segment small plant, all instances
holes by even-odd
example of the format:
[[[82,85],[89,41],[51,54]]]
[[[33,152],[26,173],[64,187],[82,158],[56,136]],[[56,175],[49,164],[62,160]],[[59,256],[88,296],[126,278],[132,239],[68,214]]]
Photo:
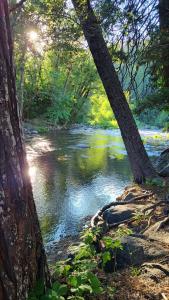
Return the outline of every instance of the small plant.
[[[135,277],[140,275],[141,273],[141,272],[140,268],[132,266],[130,270],[132,278],[133,277]]]
[[[46,293],[44,294],[45,289],[44,286],[43,282],[38,281],[36,286],[34,290],[31,291],[29,295],[28,300],[51,300],[49,299],[56,300],[63,300],[66,298],[63,296],[66,296],[68,291],[68,288],[66,284],[62,284],[58,282],[54,282],[54,283],[50,289],[47,289]]]
[[[148,212],[145,213],[140,210],[138,210],[134,213],[134,217],[133,218],[137,225],[140,225],[141,223],[146,221],[149,217],[149,216]]]
[[[95,227],[97,228],[90,228],[82,232],[81,238],[85,244],[87,244],[91,246],[93,243],[94,242],[96,241],[99,236],[100,236],[101,232],[101,230],[103,229],[99,228]]]
[[[104,287],[101,282],[97,274],[98,270],[97,268],[101,258],[103,268],[112,258],[112,251],[115,257],[117,249],[123,250],[123,247],[119,239],[113,238],[109,236],[103,237],[102,241],[105,246],[105,252],[97,253],[94,245],[101,236],[101,229],[99,228],[93,229],[89,228],[82,233],[81,238],[82,242],[77,246],[71,248],[72,257],[66,260],[60,261],[56,263],[53,276],[54,281],[50,289],[49,288],[46,292],[42,283],[38,283],[36,287],[30,294],[28,300],[62,300],[66,299],[73,300],[81,300],[88,299],[90,295],[94,296],[97,295],[109,293],[112,299],[115,291],[115,289],[111,287]],[[123,230],[123,234],[129,234],[128,229]],[[122,228],[121,230],[121,234],[119,230],[119,235],[122,235]]]
[[[114,299],[114,295],[116,291],[116,288],[115,287],[107,286],[107,291],[108,299],[112,299],[113,300]]]
[[[116,232],[116,236],[121,238],[122,237],[128,236],[134,233],[133,232],[131,229],[130,229],[125,225],[120,227],[119,227]]]
[[[123,250],[123,246],[120,240],[118,239],[113,239],[112,237],[108,236],[107,236],[102,239],[105,247],[103,253],[101,254],[102,266],[104,268],[108,265],[106,264],[112,261],[113,262],[114,260],[114,267],[115,269],[116,261],[116,253],[118,249]],[[113,264],[111,263],[112,266],[109,268],[112,269]]]

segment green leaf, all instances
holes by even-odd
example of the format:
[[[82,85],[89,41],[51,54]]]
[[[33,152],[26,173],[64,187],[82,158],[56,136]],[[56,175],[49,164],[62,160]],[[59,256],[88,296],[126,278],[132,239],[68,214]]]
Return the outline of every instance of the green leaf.
[[[72,287],[76,287],[78,283],[77,277],[73,276],[69,276],[68,281],[68,282]]]
[[[113,243],[113,249],[119,249],[123,250],[123,246],[120,240],[115,240]]]
[[[86,284],[82,284],[79,286],[79,290],[81,290],[83,292],[87,292],[92,293],[92,289],[90,285]]]
[[[54,290],[50,289],[49,288],[46,294],[47,297],[48,295],[48,299],[57,300],[58,300],[58,296],[56,292]]]
[[[111,256],[109,251],[105,251],[102,255],[103,265],[104,265],[109,261],[111,260]]]
[[[70,289],[72,293],[76,293],[78,290],[78,288],[72,288]]]
[[[82,247],[79,249],[79,253],[75,256],[75,260],[79,260],[83,258],[87,258],[92,257],[92,255],[91,250],[89,246],[83,246],[85,247]]]
[[[84,241],[86,244],[90,244],[93,243],[93,238],[92,234],[88,234],[85,238]]]
[[[97,276],[90,272],[88,274],[88,278],[91,285],[92,289],[95,294],[98,294],[102,292],[103,290],[101,286],[101,282],[100,281],[97,277]]]
[[[52,286],[52,290],[56,291],[56,293],[61,285],[60,283],[56,281],[56,283],[55,281],[53,285]]]
[[[67,276],[71,268],[72,268],[71,265],[65,265],[64,268],[63,272],[64,276]]]
[[[59,288],[57,292],[59,296],[65,296],[68,292],[68,288],[66,284],[62,284]]]
[[[113,248],[113,241],[111,237],[104,237],[103,240],[105,244],[105,247],[108,248]]]
[[[96,285],[100,285],[101,284],[99,279],[98,279],[96,275],[90,272],[88,272],[87,277],[93,285],[95,284]]]

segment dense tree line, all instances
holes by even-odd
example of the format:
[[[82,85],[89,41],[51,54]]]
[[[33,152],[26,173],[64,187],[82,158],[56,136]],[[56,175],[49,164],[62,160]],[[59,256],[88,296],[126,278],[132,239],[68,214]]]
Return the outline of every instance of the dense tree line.
[[[27,1],[12,17],[12,22],[15,42],[17,85],[19,97],[24,118],[29,119],[36,118],[40,115],[51,123],[63,125],[73,123],[99,124],[105,127],[115,125],[114,118],[112,114],[91,57],[85,41],[75,13],[71,5],[66,1],[51,2]],[[167,20],[167,3],[150,0],[147,6],[143,1],[119,1],[115,0],[107,1],[102,0],[91,2],[102,28],[105,39],[108,44],[109,51],[114,63],[115,68],[118,73],[122,86],[130,105],[134,112],[139,125],[144,126],[145,122],[161,127],[167,127],[168,117],[168,89],[165,83],[168,79],[167,70]],[[97,112],[97,99],[101,94],[106,110],[104,123]],[[157,114],[159,114],[159,105],[162,112],[157,121]],[[159,9],[165,5],[166,9]]]

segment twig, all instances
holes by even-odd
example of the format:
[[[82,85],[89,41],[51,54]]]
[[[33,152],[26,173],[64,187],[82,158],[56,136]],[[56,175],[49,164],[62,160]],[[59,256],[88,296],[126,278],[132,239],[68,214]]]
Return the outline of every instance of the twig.
[[[160,222],[159,226],[157,227],[156,231],[159,231],[165,224],[169,222],[169,216],[167,216],[164,220]]]
[[[161,293],[161,295],[164,300],[168,300],[168,299],[164,293]]]
[[[161,204],[166,202],[166,200],[161,200],[156,203],[148,207],[147,207],[143,210],[141,211],[144,213],[147,211],[155,208]]]
[[[112,228],[125,223],[133,222],[135,220],[132,218],[128,218],[130,219],[123,220],[123,221],[111,224],[108,224],[108,228]]]
[[[141,231],[142,235],[150,226],[151,222],[151,220],[153,216],[151,215],[148,221],[148,223],[146,227]]]

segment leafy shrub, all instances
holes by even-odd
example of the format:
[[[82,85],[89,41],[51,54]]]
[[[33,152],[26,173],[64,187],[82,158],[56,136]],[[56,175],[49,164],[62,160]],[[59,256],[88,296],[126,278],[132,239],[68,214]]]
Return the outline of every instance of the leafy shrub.
[[[102,263],[101,267],[104,269],[106,263],[112,259],[112,250],[115,256],[117,249],[123,250],[123,247],[119,238],[120,236],[128,235],[132,233],[127,227],[116,230],[115,237],[106,236],[102,238],[102,242],[103,242],[105,246],[105,250],[98,253],[96,249],[95,245],[98,239],[101,239],[101,228],[88,229],[81,233],[81,238],[82,242],[77,246],[71,248],[72,256],[66,260],[60,261],[57,262],[54,268],[54,281],[50,289],[48,289],[44,294],[44,287],[42,283],[38,282],[36,288],[29,294],[29,300],[62,300],[66,299],[79,300],[88,299],[88,295],[97,295],[107,293],[109,289],[109,291],[112,296],[115,291],[114,287],[104,286],[99,278],[98,273],[98,266],[101,259]]]

